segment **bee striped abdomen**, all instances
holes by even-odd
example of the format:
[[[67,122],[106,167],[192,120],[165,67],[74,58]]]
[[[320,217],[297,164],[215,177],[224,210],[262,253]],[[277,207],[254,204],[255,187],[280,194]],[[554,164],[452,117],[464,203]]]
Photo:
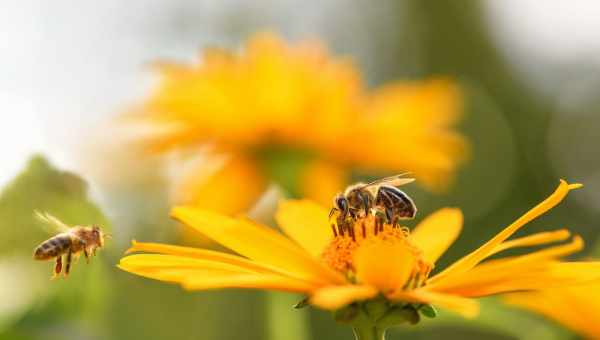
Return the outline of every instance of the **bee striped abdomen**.
[[[65,234],[60,234],[56,236],[49,239],[41,244],[35,249],[34,254],[34,258],[37,260],[47,260],[58,256],[64,254],[68,250],[71,245],[71,239],[69,235]]]

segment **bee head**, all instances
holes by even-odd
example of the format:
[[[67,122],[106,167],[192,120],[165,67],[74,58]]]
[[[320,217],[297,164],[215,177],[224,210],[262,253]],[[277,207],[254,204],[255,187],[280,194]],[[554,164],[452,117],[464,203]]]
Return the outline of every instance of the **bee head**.
[[[335,196],[334,201],[334,205],[342,214],[346,214],[348,212],[349,206],[347,198],[343,195],[339,194]]]
[[[102,247],[104,244],[104,235],[100,227],[96,225],[93,225],[92,228],[92,235],[94,239],[96,239],[100,247]]]

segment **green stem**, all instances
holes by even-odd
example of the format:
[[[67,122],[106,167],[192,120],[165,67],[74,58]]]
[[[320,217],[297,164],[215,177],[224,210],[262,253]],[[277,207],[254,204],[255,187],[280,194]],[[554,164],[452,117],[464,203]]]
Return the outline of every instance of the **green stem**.
[[[386,312],[375,307],[380,304],[376,302],[368,306],[366,305],[361,306],[358,313],[351,324],[356,340],[385,340],[385,331],[388,326],[380,324],[376,321],[380,316]],[[368,312],[369,309],[371,313]]]
[[[353,330],[356,340],[385,340],[385,330],[371,325],[354,325]]]
[[[396,306],[390,306],[386,300],[382,299],[373,299],[362,303],[351,305],[336,311],[334,317],[336,321],[349,325],[353,328],[354,335],[356,340],[385,340],[385,333],[388,328],[407,323],[416,324],[420,318],[417,310],[412,305]]]

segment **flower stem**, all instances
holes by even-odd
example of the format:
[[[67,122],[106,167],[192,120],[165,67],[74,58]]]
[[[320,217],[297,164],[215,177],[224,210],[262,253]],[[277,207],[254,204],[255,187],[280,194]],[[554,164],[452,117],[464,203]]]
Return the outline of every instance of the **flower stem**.
[[[413,324],[418,323],[420,318],[419,313],[414,306],[406,304],[398,306],[390,305],[385,299],[374,299],[358,304],[354,304],[338,310],[333,314],[336,321],[349,325],[352,327],[356,340],[385,340],[385,333],[388,328],[408,323]]]
[[[356,325],[353,328],[354,335],[356,340],[385,340],[385,330],[374,326],[366,325],[363,327]]]

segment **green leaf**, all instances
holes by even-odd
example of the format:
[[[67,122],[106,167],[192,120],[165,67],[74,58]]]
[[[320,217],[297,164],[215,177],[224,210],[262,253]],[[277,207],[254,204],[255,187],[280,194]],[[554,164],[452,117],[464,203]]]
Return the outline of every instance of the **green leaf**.
[[[309,299],[310,298],[306,297],[304,298],[295,304],[293,306],[294,309],[301,309],[309,306]]]
[[[426,317],[431,318],[435,318],[437,315],[437,311],[434,306],[433,306],[429,304],[424,304],[419,307],[419,311]]]

